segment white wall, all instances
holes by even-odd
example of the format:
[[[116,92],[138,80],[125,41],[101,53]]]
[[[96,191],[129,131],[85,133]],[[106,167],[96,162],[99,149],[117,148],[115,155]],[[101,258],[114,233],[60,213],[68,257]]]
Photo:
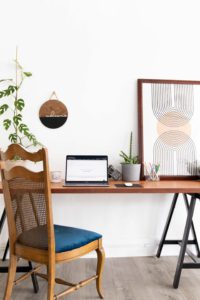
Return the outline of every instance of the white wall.
[[[119,150],[127,150],[130,130],[135,132],[135,148],[137,152],[137,103],[136,82],[137,78],[152,78],[200,80],[200,44],[199,33],[200,23],[199,14],[200,6],[199,1],[169,0],[170,1],[148,0],[21,0],[16,1],[8,0],[1,2],[1,11],[0,24],[1,32],[0,55],[0,79],[14,72],[11,62],[15,55],[15,48],[18,44],[21,64],[29,71],[33,72],[33,77],[26,81],[21,94],[26,101],[25,119],[36,136],[49,149],[50,166],[52,170],[58,169],[64,171],[66,154],[109,154],[109,162],[120,168]],[[155,253],[157,243],[160,237],[169,205],[171,196],[154,195],[53,195],[55,222],[68,225],[86,227],[103,233],[107,256],[148,255]],[[53,90],[69,109],[69,117],[67,123],[61,128],[54,130],[48,129],[41,124],[38,117],[38,111],[42,103],[47,100]],[[181,236],[185,213],[181,206],[170,236]],[[7,137],[1,127],[1,135],[0,146],[4,148],[8,145]],[[164,253],[175,253],[169,246]],[[6,238],[4,230],[4,235],[2,245]]]

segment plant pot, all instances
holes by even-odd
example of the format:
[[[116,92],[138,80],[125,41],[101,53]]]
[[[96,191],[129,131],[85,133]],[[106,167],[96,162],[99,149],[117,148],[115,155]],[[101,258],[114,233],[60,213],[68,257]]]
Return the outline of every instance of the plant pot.
[[[122,164],[122,180],[125,181],[139,181],[140,179],[141,164]]]

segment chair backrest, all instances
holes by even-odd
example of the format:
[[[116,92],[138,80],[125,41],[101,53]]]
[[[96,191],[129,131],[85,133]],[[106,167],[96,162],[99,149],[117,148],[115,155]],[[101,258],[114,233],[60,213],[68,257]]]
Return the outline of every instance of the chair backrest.
[[[48,246],[47,249],[55,254],[55,243],[53,222],[51,197],[47,151],[45,147],[34,153],[29,152],[17,144],[11,144],[8,148],[6,152],[0,152],[0,157],[2,164],[1,172],[4,197],[6,213],[8,221],[9,238],[10,246],[10,252],[14,251],[15,243],[22,234],[32,232],[40,233],[39,228],[45,228],[47,242]],[[14,157],[19,157],[24,161],[38,162],[42,162],[42,170],[38,172],[31,171],[24,166],[17,166],[18,161],[13,161]],[[14,166],[7,170],[6,166],[10,160]],[[38,234],[37,240],[41,238]],[[38,248],[36,244],[34,248]],[[43,234],[42,239],[45,239]]]

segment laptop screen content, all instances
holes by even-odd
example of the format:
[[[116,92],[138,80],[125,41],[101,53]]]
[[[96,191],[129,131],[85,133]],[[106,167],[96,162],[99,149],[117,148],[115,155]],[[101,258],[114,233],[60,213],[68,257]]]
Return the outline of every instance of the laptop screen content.
[[[107,174],[108,163],[107,156],[67,156],[67,161],[66,178],[66,182],[107,182],[108,180],[108,172]]]

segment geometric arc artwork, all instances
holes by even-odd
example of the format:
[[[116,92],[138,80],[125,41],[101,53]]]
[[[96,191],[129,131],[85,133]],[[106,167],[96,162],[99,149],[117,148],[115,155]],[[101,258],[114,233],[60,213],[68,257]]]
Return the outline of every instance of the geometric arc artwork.
[[[142,162],[160,164],[159,174],[162,176],[175,178],[185,178],[192,177],[196,178],[199,174],[199,164],[198,162],[200,150],[199,134],[200,128],[200,82],[196,81],[164,80],[144,79],[138,79],[138,98],[139,142],[140,158]],[[143,167],[142,175],[144,178],[145,174]]]

